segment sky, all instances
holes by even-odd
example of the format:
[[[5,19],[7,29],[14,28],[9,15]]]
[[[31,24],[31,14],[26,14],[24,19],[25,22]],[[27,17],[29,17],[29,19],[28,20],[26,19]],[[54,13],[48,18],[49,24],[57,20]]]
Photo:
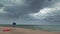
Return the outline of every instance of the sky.
[[[0,24],[13,24],[11,23],[16,22],[18,24],[23,24],[30,25],[28,24],[33,25],[60,25],[60,0],[0,0]]]

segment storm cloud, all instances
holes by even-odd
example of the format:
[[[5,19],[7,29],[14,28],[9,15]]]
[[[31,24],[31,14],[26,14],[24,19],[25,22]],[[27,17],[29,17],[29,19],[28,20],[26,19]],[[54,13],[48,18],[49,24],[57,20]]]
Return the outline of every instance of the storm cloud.
[[[40,19],[41,20],[49,23],[55,25],[60,25],[60,14],[59,16],[60,12],[60,0],[53,0],[52,4],[53,3],[54,4],[49,5],[51,6],[45,7],[42,9],[40,9],[40,11],[36,13],[30,14],[29,15],[36,19]],[[40,20],[40,22],[41,22],[41,21]],[[46,24],[47,24],[47,23],[46,22]]]
[[[10,24],[15,21],[16,22],[19,24],[45,24],[43,25],[50,24],[59,23],[59,15],[60,11],[59,13],[60,10],[53,10],[49,8],[55,8],[60,6],[59,4],[59,0],[55,1],[57,0],[50,0],[52,1],[46,0],[0,0],[0,22],[3,24]],[[47,10],[48,8],[48,12]],[[51,10],[52,10],[52,11],[51,12]],[[46,11],[47,11],[47,12],[46,13]],[[56,21],[56,22],[55,23],[55,21]]]

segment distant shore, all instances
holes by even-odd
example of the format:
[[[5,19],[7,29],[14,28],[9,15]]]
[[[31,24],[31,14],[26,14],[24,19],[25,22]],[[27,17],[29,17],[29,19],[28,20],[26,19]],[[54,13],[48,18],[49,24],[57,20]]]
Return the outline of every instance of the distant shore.
[[[10,27],[12,30],[8,32],[3,32],[3,30],[2,32],[3,28],[6,28],[4,27],[0,27],[0,34],[60,34],[60,33],[56,32],[51,32],[39,30],[33,30],[21,28],[16,28]]]

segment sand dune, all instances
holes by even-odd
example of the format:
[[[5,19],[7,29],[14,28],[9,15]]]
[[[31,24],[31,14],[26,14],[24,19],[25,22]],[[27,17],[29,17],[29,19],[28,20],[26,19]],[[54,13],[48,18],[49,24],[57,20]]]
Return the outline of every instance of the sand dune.
[[[11,26],[12,30],[7,32],[2,31],[4,27],[0,27],[0,34],[60,34],[60,33],[56,32],[51,32],[39,30],[33,30],[21,28],[12,28]]]

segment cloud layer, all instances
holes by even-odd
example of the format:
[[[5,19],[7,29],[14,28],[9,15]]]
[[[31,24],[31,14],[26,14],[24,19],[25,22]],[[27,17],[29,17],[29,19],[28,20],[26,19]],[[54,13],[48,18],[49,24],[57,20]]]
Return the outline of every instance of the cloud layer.
[[[29,15],[36,19],[39,19],[49,23],[55,25],[53,24],[57,25],[60,25],[60,14],[59,16],[60,12],[60,4],[59,0],[55,1],[57,0],[52,1],[54,2],[54,4],[48,7],[46,7],[42,9],[40,9],[40,11],[36,13],[30,14]]]
[[[39,24],[46,25],[57,23],[59,24],[59,18],[60,14],[59,16],[60,11],[59,13],[60,10],[56,10],[57,7],[57,9],[60,8],[60,3],[59,5],[60,1],[59,0],[55,1],[57,0],[50,0],[52,1],[44,0],[0,0],[0,20],[1,24],[10,24],[15,21],[16,22],[18,23],[16,24],[37,24],[41,25]],[[52,8],[55,8],[53,11]]]

